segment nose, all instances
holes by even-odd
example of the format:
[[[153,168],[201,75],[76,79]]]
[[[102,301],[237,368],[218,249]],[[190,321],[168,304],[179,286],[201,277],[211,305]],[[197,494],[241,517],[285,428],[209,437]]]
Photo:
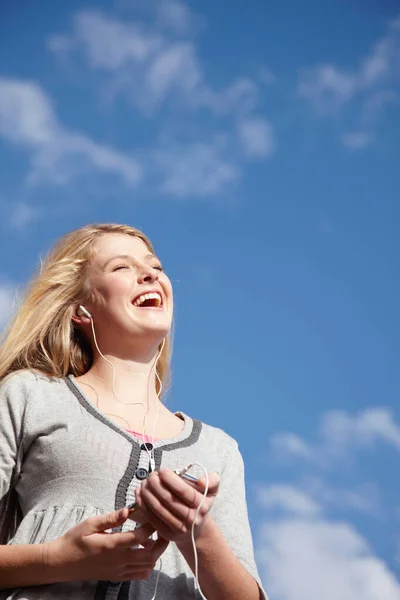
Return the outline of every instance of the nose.
[[[158,280],[159,276],[159,272],[157,270],[146,264],[142,264],[138,270],[138,283],[152,283]]]

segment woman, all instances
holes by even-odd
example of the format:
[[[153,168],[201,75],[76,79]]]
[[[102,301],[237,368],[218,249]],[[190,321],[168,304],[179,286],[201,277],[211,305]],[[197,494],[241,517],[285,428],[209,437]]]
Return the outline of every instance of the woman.
[[[180,413],[172,414],[160,401],[162,388],[168,383],[173,298],[171,284],[148,240],[139,230],[123,225],[89,225],[64,236],[48,256],[7,331],[0,353],[0,513],[3,517],[0,556],[0,596],[7,599],[46,600],[51,598],[151,600],[156,590],[156,600],[202,598],[209,600],[256,600],[264,597],[255,564],[244,493],[243,463],[236,442],[225,433]],[[209,474],[205,477],[200,467],[190,470],[200,481],[194,486],[173,473],[191,463],[201,463]],[[195,536],[202,596],[196,587],[192,528]],[[126,507],[135,501],[138,509],[133,515]]]

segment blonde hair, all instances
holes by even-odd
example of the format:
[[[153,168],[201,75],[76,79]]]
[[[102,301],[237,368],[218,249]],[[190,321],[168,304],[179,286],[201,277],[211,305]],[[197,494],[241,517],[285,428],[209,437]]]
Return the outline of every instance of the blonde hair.
[[[153,249],[151,242],[141,231],[127,225],[111,224],[92,224],[70,232],[60,238],[42,264],[38,274],[29,285],[19,309],[3,334],[4,340],[0,348],[0,381],[8,375],[20,369],[36,370],[50,377],[64,377],[70,374],[77,376],[84,374],[90,368],[93,358],[93,352],[89,342],[71,319],[79,304],[84,304],[92,296],[88,275],[88,268],[95,252],[95,244],[101,235],[109,233],[121,233],[141,239],[152,253]],[[167,388],[170,378],[170,351],[171,343],[169,335],[165,341],[161,354],[157,362],[157,374],[162,383],[163,391]],[[159,392],[160,385],[157,379],[155,389]]]

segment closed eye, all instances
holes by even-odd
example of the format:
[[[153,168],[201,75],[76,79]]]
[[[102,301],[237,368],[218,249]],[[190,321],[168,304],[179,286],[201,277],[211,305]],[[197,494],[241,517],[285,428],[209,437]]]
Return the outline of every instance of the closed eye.
[[[125,264],[122,264],[117,266],[112,269],[113,272],[121,269],[128,268],[129,268],[129,266]]]
[[[163,272],[163,268],[161,264],[153,266],[153,268],[160,271],[161,272]]]

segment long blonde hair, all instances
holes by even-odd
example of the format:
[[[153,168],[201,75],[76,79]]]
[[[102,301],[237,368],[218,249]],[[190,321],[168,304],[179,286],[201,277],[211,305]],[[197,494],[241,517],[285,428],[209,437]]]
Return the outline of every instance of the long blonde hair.
[[[141,231],[127,225],[111,224],[92,224],[68,233],[59,240],[43,262],[38,274],[28,286],[24,297],[15,315],[2,336],[4,340],[0,348],[0,381],[8,375],[20,369],[36,370],[50,377],[64,377],[69,374],[77,376],[84,374],[90,368],[93,358],[92,349],[88,341],[71,319],[78,304],[84,304],[91,296],[90,284],[87,274],[89,266],[95,252],[95,243],[101,235],[108,233],[120,233],[140,238],[153,253],[152,243]],[[165,341],[161,354],[157,362],[157,374],[162,383],[163,392],[167,389],[170,377],[170,335]],[[159,381],[156,377],[156,391],[160,391]]]

